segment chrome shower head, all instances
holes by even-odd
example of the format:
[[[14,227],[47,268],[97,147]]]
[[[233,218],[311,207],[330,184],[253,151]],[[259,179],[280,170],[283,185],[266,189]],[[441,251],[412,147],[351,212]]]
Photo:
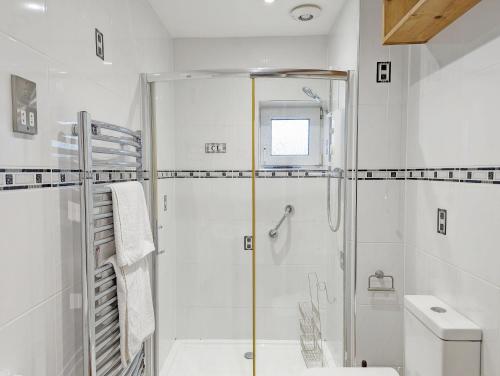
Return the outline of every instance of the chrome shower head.
[[[307,87],[303,87],[302,90],[304,93],[315,101],[319,103],[321,103],[321,97],[312,90],[311,88]]]

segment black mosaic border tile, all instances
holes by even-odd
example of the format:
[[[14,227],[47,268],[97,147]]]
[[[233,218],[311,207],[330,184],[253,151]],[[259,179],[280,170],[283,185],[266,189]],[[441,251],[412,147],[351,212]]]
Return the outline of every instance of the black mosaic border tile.
[[[348,180],[365,180],[374,181],[397,180],[419,180],[440,182],[442,181],[462,183],[471,183],[500,184],[500,167],[449,167],[447,168],[422,168],[400,169],[368,169],[348,170],[346,176]],[[251,178],[251,170],[160,170],[157,175],[158,179],[187,178]],[[328,170],[307,170],[299,169],[277,170],[270,170],[262,169],[256,171],[256,178],[322,178],[327,176]]]
[[[418,180],[423,181],[446,182],[482,184],[500,184],[500,167],[445,167],[443,168],[420,168],[398,169],[385,169],[357,170],[357,180]]]
[[[202,178],[245,178],[247,179],[252,177],[252,170],[160,170],[157,174],[157,179],[169,179]],[[300,169],[278,170],[273,170],[261,169],[256,171],[256,177],[260,179],[273,178],[319,178],[327,176],[327,170],[306,170]]]
[[[0,191],[27,190],[45,188],[53,188],[79,186],[82,184],[82,174],[81,170],[69,169],[49,169],[27,168],[0,168]],[[130,170],[93,170],[93,177],[96,184],[130,181],[137,181],[137,172]],[[151,179],[149,171],[142,171],[143,180],[147,181]],[[100,179],[96,179],[98,175]]]
[[[348,180],[374,181],[397,180],[414,180],[479,184],[500,184],[500,167],[489,167],[457,167],[435,168],[387,169],[368,169],[348,170],[346,176]],[[77,186],[81,184],[81,171],[72,169],[6,168],[0,168],[0,191],[22,190],[43,188]],[[252,170],[160,170],[157,174],[157,179],[185,179],[189,178],[202,179],[209,179],[220,178],[227,179],[240,178],[249,179],[252,175]],[[256,171],[256,177],[260,179],[291,178],[323,178],[327,176],[329,170],[319,169],[315,170],[295,169],[277,170],[261,169]],[[114,183],[128,181],[137,181],[137,172],[133,170],[103,170],[93,170],[93,179],[96,184]],[[144,170],[141,177],[146,181],[150,181],[150,171]]]

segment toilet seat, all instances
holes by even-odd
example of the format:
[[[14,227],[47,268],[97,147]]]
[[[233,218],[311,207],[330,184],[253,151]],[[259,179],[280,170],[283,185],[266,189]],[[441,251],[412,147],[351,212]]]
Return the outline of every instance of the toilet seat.
[[[304,372],[302,376],[400,376],[394,369],[390,368],[379,368],[375,367],[365,368],[340,368],[315,368],[309,369]]]

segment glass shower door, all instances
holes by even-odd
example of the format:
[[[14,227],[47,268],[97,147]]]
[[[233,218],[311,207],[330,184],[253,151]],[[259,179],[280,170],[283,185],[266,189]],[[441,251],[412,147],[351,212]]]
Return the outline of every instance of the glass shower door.
[[[253,196],[255,208],[255,249],[254,253],[255,273],[255,374],[261,376],[300,376],[307,368],[342,366],[344,357],[344,286],[343,253],[345,248],[344,223],[346,144],[344,121],[345,95],[345,82],[321,79],[287,78],[255,78],[253,95],[255,176]]]
[[[159,239],[161,254],[157,256],[158,272],[157,280],[158,326],[158,367],[160,376],[217,376],[224,375],[247,376],[252,375],[252,360],[244,357],[252,348],[252,289],[251,250],[245,247],[244,238],[251,236],[251,149],[248,141],[251,137],[250,79],[246,78],[197,78],[191,77],[156,84],[154,89],[159,177],[158,181]]]

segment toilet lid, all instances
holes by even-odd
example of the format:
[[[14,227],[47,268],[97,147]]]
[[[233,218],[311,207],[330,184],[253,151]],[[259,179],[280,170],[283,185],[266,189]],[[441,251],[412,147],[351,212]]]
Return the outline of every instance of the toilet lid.
[[[309,369],[304,372],[302,376],[400,376],[394,369],[390,368],[383,368],[373,367],[371,368],[315,368]]]

